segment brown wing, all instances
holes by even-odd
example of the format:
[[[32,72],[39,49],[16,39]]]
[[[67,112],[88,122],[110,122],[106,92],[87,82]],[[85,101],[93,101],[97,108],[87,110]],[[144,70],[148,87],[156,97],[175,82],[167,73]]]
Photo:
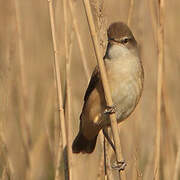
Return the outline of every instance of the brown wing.
[[[87,101],[89,96],[96,86],[100,79],[100,74],[98,66],[96,66],[92,74],[91,79],[90,81],[84,97],[84,101],[86,102]]]

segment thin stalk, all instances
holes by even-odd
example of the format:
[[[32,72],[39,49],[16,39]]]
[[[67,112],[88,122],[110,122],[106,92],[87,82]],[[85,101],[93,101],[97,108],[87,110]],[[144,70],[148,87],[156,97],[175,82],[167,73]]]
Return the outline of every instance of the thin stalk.
[[[45,112],[42,119],[45,119],[46,120],[44,124],[45,124],[45,129],[48,143],[50,151],[53,156],[53,160],[55,160],[52,162],[55,162],[56,157],[55,156],[54,150],[55,148],[53,146],[51,135],[49,125],[50,121],[49,123],[49,119],[48,115],[51,113],[48,111],[52,110],[50,106],[52,104],[51,97],[48,97],[44,107],[44,112]]]
[[[102,82],[105,94],[105,98],[106,100],[107,106],[113,106],[113,103],[111,95],[107,77],[104,62],[102,57],[100,48],[98,44],[98,41],[95,26],[92,14],[90,5],[89,0],[83,0],[84,5],[88,23],[94,48],[97,61],[99,66]],[[115,114],[111,114],[110,116],[112,132],[115,146],[116,150],[116,158],[118,162],[122,161],[123,159],[121,147],[119,134],[118,129],[118,127]],[[119,176],[120,176],[122,180],[126,179],[125,172],[123,171],[119,171]]]
[[[69,2],[69,4],[72,20],[74,29],[77,39],[79,46],[82,63],[85,71],[86,78],[89,79],[90,73],[87,62],[84,49],[81,37],[79,30],[78,24],[77,23],[77,19],[75,15],[74,8],[72,2],[72,0],[67,1]]]
[[[53,44],[54,52],[54,68],[55,72],[56,90],[57,94],[58,102],[57,102],[59,106],[59,119],[61,127],[62,140],[59,139],[57,157],[56,167],[55,174],[55,180],[60,180],[60,165],[61,149],[60,145],[62,141],[63,150],[65,151],[66,149],[67,144],[66,133],[65,123],[64,110],[63,103],[62,88],[60,78],[60,72],[59,68],[58,59],[60,59],[59,53],[57,49],[56,35],[55,26],[54,13],[53,4],[52,0],[48,0],[49,4],[49,11],[51,28]],[[67,173],[67,164],[65,164],[65,170]],[[65,158],[65,163],[67,157],[63,157]],[[60,134],[60,131],[59,132]]]
[[[71,89],[70,72],[70,66],[71,62],[72,48],[73,32],[71,34],[71,39],[69,47],[69,55],[67,59],[66,60],[66,102],[65,111],[67,126],[67,143],[68,159],[69,180],[73,179],[72,176],[72,171],[71,173],[72,167],[72,152],[71,148],[72,140],[72,133],[73,129],[72,124],[72,117],[71,104],[72,104],[71,100],[72,98],[71,93]]]
[[[173,135],[172,130],[172,124],[176,124],[172,122],[175,122],[173,116],[171,116],[171,108],[169,108],[168,103],[168,96],[166,92],[165,80],[164,78],[163,85],[162,95],[163,97],[163,107],[164,111],[163,112],[164,122],[164,126],[163,126],[166,130],[163,134],[163,139],[165,143],[164,145],[163,152],[160,154],[163,154],[164,161],[163,162],[163,169],[164,177],[168,178],[166,179],[171,179],[173,171],[175,166],[174,161],[175,163],[175,154],[174,143],[172,139]],[[168,153],[168,157],[167,155]]]
[[[156,125],[156,146],[155,159],[154,174],[154,178],[155,180],[159,180],[160,154],[160,144],[161,138],[160,140],[161,132],[161,125],[162,113],[161,115],[162,99],[163,81],[163,77],[164,51],[164,0],[159,0],[159,17],[158,36],[158,40],[157,44],[158,48],[158,68],[157,87],[157,106]]]
[[[180,165],[180,140],[178,143],[178,150],[175,164],[174,172],[174,176],[173,180],[178,180],[179,179]]]
[[[70,76],[69,78],[70,72],[70,59],[69,59],[71,55],[69,54],[68,43],[68,23],[67,6],[67,0],[63,0],[64,19],[64,33],[65,53],[66,71],[66,75],[69,77],[66,77],[66,89],[67,95],[66,99],[67,105],[67,116],[65,116],[66,120],[66,125],[67,137],[67,143],[66,154],[68,158],[66,159],[67,163],[68,172],[65,173],[65,178],[69,180],[70,179],[72,179],[71,175],[72,175],[70,167],[71,166],[72,154],[70,147],[70,134],[71,123],[69,122],[70,120],[70,86]],[[72,50],[72,42],[70,46],[69,45],[71,52]],[[74,33],[71,33],[71,37],[73,34]]]
[[[104,157],[106,174],[105,175],[107,176],[105,176],[107,180],[111,180],[113,179],[113,175],[111,169],[111,165],[110,160],[112,153],[111,154],[112,150],[112,149],[110,145],[104,136]],[[107,132],[108,134],[108,130],[107,128]]]
[[[153,0],[149,1],[148,0],[149,4],[150,12],[152,25],[153,33],[154,42],[156,42],[157,36],[157,21],[156,14],[155,10],[153,6]],[[156,43],[155,45],[157,45]]]
[[[22,95],[23,93],[21,100],[21,116],[20,121],[22,128],[22,134],[24,142],[24,145],[27,149],[28,147],[28,143],[30,142],[29,137],[29,132],[30,132],[27,121],[27,98],[28,96],[27,85],[25,77],[25,73],[24,66],[25,68],[24,61],[24,50],[23,45],[22,32],[20,20],[20,15],[19,10],[20,12],[19,4],[19,0],[15,1],[15,9],[17,29],[18,41],[19,59],[20,67],[20,71],[22,90]]]
[[[1,148],[6,161],[2,175],[1,179],[2,178],[3,179],[5,175],[8,175],[10,178],[11,180],[11,177],[14,177],[15,172],[14,168],[12,164],[12,161],[8,153],[7,146],[5,142],[6,142],[5,135],[4,136],[4,131],[3,122],[0,122],[0,138]]]
[[[12,162],[13,160],[10,156],[8,152],[7,141],[6,136],[7,126],[4,125],[6,125],[6,121],[9,120],[9,114],[10,96],[10,85],[11,83],[10,78],[12,67],[12,66],[11,62],[14,57],[14,47],[15,39],[13,38],[15,34],[13,32],[10,36],[11,41],[10,41],[5,60],[6,64],[6,68],[4,68],[4,75],[1,79],[1,88],[3,88],[4,89],[0,89],[1,92],[0,93],[5,95],[1,98],[1,103],[0,107],[2,114],[1,112],[0,129],[0,144],[1,148],[2,156],[4,156],[5,162],[3,166],[4,170],[3,170],[1,179],[3,179],[3,174],[6,172],[8,174],[9,178],[10,179],[14,177],[14,174],[15,170]],[[1,70],[2,72],[2,69]]]
[[[130,0],[130,5],[128,15],[128,20],[127,23],[129,27],[130,24],[132,19],[132,15],[134,3],[134,0]]]
[[[21,133],[22,142],[23,150],[23,155],[25,159],[26,167],[24,167],[24,170],[25,172],[22,171],[23,176],[25,176],[26,171],[27,173],[27,167],[28,169],[30,165],[29,154],[30,135],[30,131],[28,123],[28,102],[27,104],[28,96],[28,90],[26,81],[25,76],[25,71],[24,58],[25,60],[22,35],[22,31],[20,19],[20,5],[18,0],[16,1],[14,1],[15,9],[15,15],[18,40],[19,59],[20,71],[20,75],[21,81],[20,85],[21,85],[22,94],[20,100],[20,123],[21,129],[20,127]]]
[[[101,180],[102,178],[103,176],[104,178],[105,172],[105,167],[104,169],[105,165],[105,160],[104,156],[105,156],[103,152],[102,151],[100,160],[99,164],[99,168],[98,173],[97,180]],[[100,141],[102,149],[104,149],[104,137],[102,132],[102,130],[99,134]]]

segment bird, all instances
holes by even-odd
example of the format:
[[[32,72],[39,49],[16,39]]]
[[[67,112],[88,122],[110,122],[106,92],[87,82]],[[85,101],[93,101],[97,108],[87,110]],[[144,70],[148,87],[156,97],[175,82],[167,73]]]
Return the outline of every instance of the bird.
[[[84,103],[80,117],[80,122],[79,131],[73,142],[72,147],[72,153],[92,153],[95,148],[98,135],[101,130],[106,128],[110,126],[110,121],[109,114],[114,113],[116,114],[117,122],[119,123],[126,119],[133,112],[139,101],[143,90],[144,74],[143,66],[139,54],[138,45],[135,39],[133,34],[130,29],[125,23],[121,22],[113,22],[107,30],[108,43],[107,44],[106,52],[103,59],[105,66],[112,99],[113,101],[113,107],[107,107],[100,72],[98,65],[95,68],[93,72],[87,89],[84,98]]]

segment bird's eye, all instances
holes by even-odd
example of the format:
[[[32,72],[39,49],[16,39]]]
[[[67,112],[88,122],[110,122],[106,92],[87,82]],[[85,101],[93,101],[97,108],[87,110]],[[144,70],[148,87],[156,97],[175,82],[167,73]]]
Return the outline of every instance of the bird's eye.
[[[123,45],[124,44],[128,43],[129,39],[128,38],[124,38],[122,41]]]

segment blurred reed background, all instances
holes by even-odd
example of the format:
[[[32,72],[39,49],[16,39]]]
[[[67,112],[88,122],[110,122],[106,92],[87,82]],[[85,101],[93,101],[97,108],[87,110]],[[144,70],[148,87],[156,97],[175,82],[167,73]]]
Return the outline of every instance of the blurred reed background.
[[[91,74],[97,62],[95,56],[82,1],[73,0],[53,1],[53,12],[50,17],[49,5],[52,3],[45,0],[34,1],[7,0],[0,2],[0,101],[0,174],[1,180],[23,180],[27,179],[38,180],[62,179],[79,180],[100,180],[104,179],[103,140],[102,133],[99,137],[94,153],[89,155],[73,155],[71,151],[71,145],[79,127],[79,117],[83,103],[83,98]],[[128,23],[140,45],[140,54],[144,65],[145,75],[144,91],[140,102],[134,113],[125,121],[119,125],[121,142],[124,158],[127,163],[126,172],[127,180],[150,180],[154,179],[167,180],[180,180],[180,124],[178,120],[180,103],[180,86],[179,82],[180,68],[178,44],[180,27],[179,15],[180,1],[166,1],[163,7],[165,15],[159,14],[159,1],[151,0],[139,1],[135,0],[123,1],[118,0],[104,1],[90,0],[101,49],[103,55],[106,45],[106,30],[109,24],[115,21],[122,21]],[[63,107],[58,106],[56,75],[58,67],[60,72],[62,91],[62,99]],[[163,52],[161,44],[161,35],[159,23],[161,18],[164,31],[164,63],[158,60]],[[66,141],[62,141],[62,110],[64,107],[65,113]],[[51,20],[54,16],[55,40],[57,45],[55,55],[53,42]],[[114,153],[110,152],[108,157],[110,164],[115,160]],[[117,173],[112,170],[111,179],[117,179]],[[158,124],[156,119],[160,119],[160,129],[156,130]],[[160,149],[158,145],[158,133],[160,133]],[[59,67],[54,65],[55,56]],[[159,175],[156,168],[159,160]]]

